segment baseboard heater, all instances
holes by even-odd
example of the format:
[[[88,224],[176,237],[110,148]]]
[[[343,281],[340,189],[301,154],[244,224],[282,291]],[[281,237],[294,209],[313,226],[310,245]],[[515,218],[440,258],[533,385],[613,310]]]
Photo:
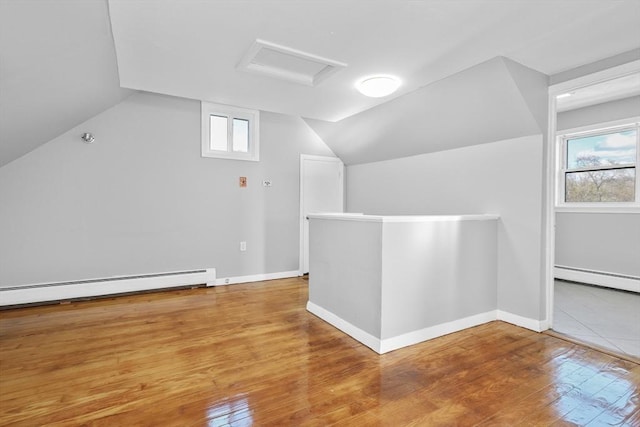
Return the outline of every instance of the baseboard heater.
[[[565,280],[596,285],[606,287],[634,292],[640,293],[640,277],[594,270],[558,265],[554,267],[554,275],[556,279]]]
[[[158,273],[129,276],[121,276],[84,280],[37,284],[0,288],[0,306],[7,306],[85,298],[134,292],[198,285],[215,286],[216,272],[215,267],[206,269]]]

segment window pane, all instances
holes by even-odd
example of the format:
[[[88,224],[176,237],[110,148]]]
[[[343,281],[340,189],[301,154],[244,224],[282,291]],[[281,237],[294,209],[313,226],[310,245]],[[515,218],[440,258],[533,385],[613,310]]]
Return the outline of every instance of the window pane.
[[[233,118],[233,152],[248,152],[249,148],[249,121],[247,120]]]
[[[210,150],[228,151],[227,136],[227,117],[222,116],[210,115]]]
[[[636,168],[625,168],[622,169],[576,172],[570,172],[565,174],[565,198],[566,202],[633,202],[635,198],[635,180]]]
[[[583,168],[616,165],[635,164],[636,154],[636,130],[626,130],[623,131],[600,135],[596,135],[579,138],[567,139],[567,169]]]

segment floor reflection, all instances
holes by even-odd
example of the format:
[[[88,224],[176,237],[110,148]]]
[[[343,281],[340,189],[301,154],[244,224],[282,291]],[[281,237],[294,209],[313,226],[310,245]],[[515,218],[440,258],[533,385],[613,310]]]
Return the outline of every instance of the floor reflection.
[[[248,399],[243,395],[238,395],[212,406],[207,411],[207,423],[208,427],[217,427],[230,426],[237,427],[252,426],[253,422],[252,411],[249,405]]]
[[[557,399],[551,403],[550,407],[555,413],[558,418],[573,425],[614,425],[623,424],[628,416],[640,409],[640,402],[638,398],[638,384],[627,379],[630,375],[630,368],[634,365],[614,359],[608,363],[582,358],[575,354],[570,357],[560,357],[553,362],[554,385],[558,390],[562,390]]]

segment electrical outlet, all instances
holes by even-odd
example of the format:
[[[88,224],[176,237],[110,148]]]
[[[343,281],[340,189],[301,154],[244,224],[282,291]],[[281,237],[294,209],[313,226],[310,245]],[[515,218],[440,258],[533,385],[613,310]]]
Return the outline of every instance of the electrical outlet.
[[[246,251],[246,241],[241,241],[240,244],[240,251]]]
[[[263,180],[263,186],[266,187],[271,187],[272,185],[272,181],[270,180]]]

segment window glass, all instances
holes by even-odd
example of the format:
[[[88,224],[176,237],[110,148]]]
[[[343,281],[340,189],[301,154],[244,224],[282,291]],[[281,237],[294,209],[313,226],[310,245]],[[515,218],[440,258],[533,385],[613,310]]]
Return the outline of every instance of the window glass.
[[[629,167],[629,168],[597,170],[591,170],[579,172],[569,172],[565,174],[565,202],[633,202],[635,198],[635,168]]]
[[[234,118],[232,124],[233,122],[233,151],[236,152],[245,152],[245,153],[249,151],[249,121],[244,119],[240,119]]]
[[[260,111],[234,106],[212,103],[201,101],[201,157],[250,161],[259,161],[259,125]]]
[[[621,165],[631,165],[635,163],[636,155],[636,130],[627,130],[619,132],[568,139],[566,145],[567,153],[567,169],[575,169],[590,168]]]
[[[211,150],[227,151],[228,147],[227,136],[227,117],[214,115],[210,115],[210,140],[209,142]]]

